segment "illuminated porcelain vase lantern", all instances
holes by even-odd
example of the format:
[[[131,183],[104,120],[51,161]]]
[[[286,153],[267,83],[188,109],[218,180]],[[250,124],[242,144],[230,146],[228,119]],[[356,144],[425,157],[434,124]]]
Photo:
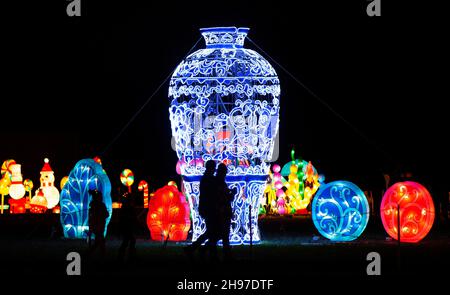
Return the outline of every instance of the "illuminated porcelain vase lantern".
[[[61,192],[61,199],[60,203],[61,209],[60,216],[65,238],[85,238],[89,227],[89,206],[92,198],[90,190],[97,190],[101,192],[103,196],[103,200],[109,213],[109,216],[106,221],[105,232],[105,236],[107,231],[107,227],[111,218],[112,211],[111,184],[109,179],[101,165],[92,159],[85,159],[78,162],[70,173],[66,182]]]
[[[389,188],[384,195],[380,206],[382,222],[387,233],[393,238],[398,240],[398,224],[400,221],[400,241],[413,243],[421,240],[428,234],[432,227],[435,216],[435,210],[432,198],[427,189],[420,184],[415,182],[408,181],[396,183]],[[400,216],[398,216],[398,209],[400,209]]]
[[[272,66],[260,55],[252,50],[243,47],[249,28],[219,27],[200,30],[206,42],[206,47],[191,54],[178,65],[170,81],[169,96],[171,103],[169,111],[174,145],[179,159],[177,166],[183,178],[184,190],[189,200],[193,222],[193,241],[205,231],[205,225],[198,213],[199,181],[205,170],[204,163],[210,159],[224,163],[228,166],[227,184],[236,191],[233,203],[233,213],[230,237],[231,244],[240,244],[260,241],[260,237],[257,222],[259,203],[262,197],[268,174],[278,128],[280,87],[277,75]]]

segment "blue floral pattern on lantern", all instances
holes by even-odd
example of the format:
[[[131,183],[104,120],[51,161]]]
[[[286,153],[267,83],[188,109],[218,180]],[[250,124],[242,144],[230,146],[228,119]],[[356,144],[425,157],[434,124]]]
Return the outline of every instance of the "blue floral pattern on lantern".
[[[257,225],[257,212],[268,172],[278,128],[280,87],[278,77],[272,66],[260,55],[254,51],[243,47],[249,28],[222,27],[200,29],[207,46],[191,54],[178,65],[171,78],[169,89],[169,96],[171,103],[169,110],[172,132],[178,158],[184,163],[180,166],[185,192],[190,200],[191,210],[193,218],[193,241],[206,229],[203,221],[197,212],[198,204],[198,182],[204,171],[203,163],[210,159],[227,164],[228,170],[227,182],[229,186],[238,188],[233,204],[234,211],[231,228],[230,241],[234,244],[249,243],[251,229],[252,233],[252,242],[260,241]],[[248,209],[252,205],[251,217]]]
[[[60,202],[61,210],[61,222],[63,229],[65,238],[85,238],[89,229],[88,216],[89,218],[89,208],[91,197],[89,190],[97,190],[102,192],[104,202],[109,213],[109,216],[106,221],[105,234],[106,236],[107,227],[111,218],[112,212],[111,185],[110,180],[100,164],[91,159],[85,159],[79,161],[69,175],[68,180],[62,189]]]
[[[359,187],[350,182],[344,181],[335,181],[330,183],[322,185],[314,198],[312,204],[312,217],[315,226],[323,236],[333,241],[351,241],[359,237],[367,225],[369,218],[370,208],[366,197]]]

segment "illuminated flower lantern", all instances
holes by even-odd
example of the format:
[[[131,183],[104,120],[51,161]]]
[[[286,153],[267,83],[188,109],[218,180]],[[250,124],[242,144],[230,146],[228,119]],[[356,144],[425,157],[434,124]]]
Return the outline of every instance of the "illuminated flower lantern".
[[[313,200],[312,207],[312,216],[314,224],[318,231],[325,237],[333,241],[351,241],[359,237],[367,225],[370,211],[368,202],[364,194],[359,187],[350,182],[344,181],[336,181],[322,185]]]
[[[54,185],[55,177],[54,178],[54,173],[52,169],[49,164],[49,159],[45,158],[44,161],[44,165],[40,173],[40,184],[41,184],[40,188],[42,191],[48,203],[47,205],[49,209],[51,209],[57,205],[58,205],[60,197],[60,194],[58,190]]]
[[[190,216],[189,206],[184,195],[178,191],[177,187],[173,185],[166,185],[155,192],[153,197],[149,200],[149,209],[147,217],[147,224],[151,234],[151,238],[154,240],[184,241],[187,237],[190,226]]]
[[[288,181],[283,182],[286,189],[286,194],[289,199],[294,213],[299,214],[303,214],[307,213],[307,208],[320,185],[319,180],[319,176],[312,163],[299,159],[295,159],[294,155],[296,151],[292,150],[291,155],[292,160],[284,165],[281,171],[281,176],[288,176]]]
[[[92,159],[85,159],[79,161],[69,175],[68,180],[61,191],[60,212],[61,223],[63,228],[65,238],[85,238],[86,234],[89,229],[88,221],[89,213],[89,207],[92,197],[89,190],[97,190],[101,192],[103,196],[103,200],[109,213],[109,216],[106,221],[105,236],[112,212],[111,184],[109,179],[101,165],[96,162]]]
[[[46,212],[47,210],[48,203],[47,200],[44,195],[43,191],[40,189],[39,188],[36,192],[36,195],[31,199],[30,204],[30,212],[33,213],[41,214]]]
[[[319,176],[317,172],[316,173],[314,169],[311,162],[308,162],[307,166],[306,164],[306,169],[304,181],[304,197],[303,199],[304,203],[307,203],[306,206],[310,203],[312,198],[317,191],[320,185],[319,180]]]
[[[227,164],[228,169],[227,183],[236,193],[232,204],[233,210],[230,238],[231,244],[238,244],[261,241],[257,221],[260,199],[262,198],[270,166],[268,162],[272,156],[275,138],[278,130],[279,103],[280,89],[279,80],[273,67],[255,51],[243,47],[249,28],[219,27],[200,30],[206,42],[206,47],[191,54],[178,65],[170,81],[169,96],[171,103],[169,111],[173,138],[178,158],[181,162],[179,169],[183,178],[184,189],[190,203],[193,222],[193,241],[205,231],[205,225],[198,213],[199,181],[205,170],[203,163],[210,159]]]
[[[415,182],[408,181],[394,184],[386,192],[383,197],[380,209],[383,225],[387,233],[394,239],[398,240],[398,223],[400,220],[400,241],[413,243],[422,240],[428,233],[431,229],[435,218],[435,210],[432,198],[427,189],[420,184]],[[400,208],[400,216],[398,216],[398,205]]]

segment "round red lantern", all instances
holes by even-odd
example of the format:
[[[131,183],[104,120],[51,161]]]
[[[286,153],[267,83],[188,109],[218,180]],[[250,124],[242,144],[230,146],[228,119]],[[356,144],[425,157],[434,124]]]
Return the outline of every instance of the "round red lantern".
[[[387,233],[393,238],[397,240],[400,235],[400,242],[407,242],[414,243],[423,239],[430,231],[434,221],[435,211],[432,197],[426,188],[420,184],[415,182],[408,181],[396,183],[387,190],[383,197],[380,209],[383,225]],[[400,227],[400,232],[397,231]]]
[[[147,224],[151,234],[151,239],[156,240],[183,241],[187,239],[188,232],[190,227],[190,215],[189,206],[184,195],[178,191],[177,187],[172,185],[166,185],[155,192],[153,197],[149,200],[149,209],[147,217]]]

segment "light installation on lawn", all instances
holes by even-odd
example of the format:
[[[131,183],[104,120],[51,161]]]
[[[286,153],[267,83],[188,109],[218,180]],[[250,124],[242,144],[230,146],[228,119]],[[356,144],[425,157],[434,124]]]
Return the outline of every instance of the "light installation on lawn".
[[[106,236],[107,227],[111,217],[112,211],[111,188],[111,184],[109,179],[102,166],[92,159],[85,159],[78,162],[70,173],[61,193],[61,222],[63,229],[65,238],[85,238],[89,227],[88,223],[89,211],[89,205],[92,198],[89,190],[97,190],[101,192],[103,196],[103,200],[109,213],[109,216],[106,221],[105,234]]]
[[[419,241],[425,237],[431,229],[435,218],[435,210],[432,198],[430,194],[426,188],[420,184],[415,182],[408,181],[396,183],[389,188],[384,195],[380,206],[382,223],[387,233],[394,239],[398,240],[398,223],[400,220],[400,241],[414,243]],[[398,216],[398,205],[400,208],[400,216]]]
[[[131,187],[134,182],[134,173],[129,169],[125,169],[121,172],[120,177],[120,179],[123,185],[127,187],[128,187],[128,190],[130,194],[131,192]]]
[[[138,185],[138,189],[139,191],[143,191],[143,206],[144,208],[148,208],[149,196],[149,191],[148,184],[145,180],[141,180]]]
[[[23,180],[21,172],[21,165],[19,164],[14,164],[10,166],[11,168],[11,184],[9,190],[9,194],[13,199],[17,200],[22,198],[25,194],[26,193],[25,188],[23,184]]]
[[[49,209],[51,209],[58,205],[60,198],[60,194],[58,190],[54,185],[55,178],[54,173],[49,163],[49,159],[45,157],[44,161],[44,165],[40,173],[40,189],[43,192],[44,196],[47,200],[47,205]]]
[[[352,183],[347,181],[335,181],[327,184],[322,184],[319,190],[313,200],[312,207],[312,213],[313,223],[321,235],[333,241],[351,241],[359,237],[367,225],[369,218],[370,211],[368,202],[366,197],[359,187]]]
[[[186,240],[190,226],[189,210],[189,206],[184,195],[178,191],[177,187],[173,185],[166,185],[155,192],[153,197],[149,201],[149,208],[147,216],[147,225],[150,231],[152,240],[167,241],[182,241]]]
[[[172,133],[179,162],[178,168],[183,178],[184,189],[190,204],[193,221],[193,241],[205,231],[205,225],[198,213],[199,181],[204,171],[203,163],[210,159],[225,163],[228,167],[227,184],[236,191],[233,203],[233,215],[231,227],[230,240],[231,244],[239,244],[260,241],[257,219],[260,201],[265,187],[278,128],[280,87],[277,75],[273,68],[264,58],[254,51],[243,47],[249,28],[219,27],[200,30],[206,42],[206,47],[191,54],[176,68],[170,82],[169,93],[171,104],[169,109]],[[251,207],[251,219],[249,212]]]

